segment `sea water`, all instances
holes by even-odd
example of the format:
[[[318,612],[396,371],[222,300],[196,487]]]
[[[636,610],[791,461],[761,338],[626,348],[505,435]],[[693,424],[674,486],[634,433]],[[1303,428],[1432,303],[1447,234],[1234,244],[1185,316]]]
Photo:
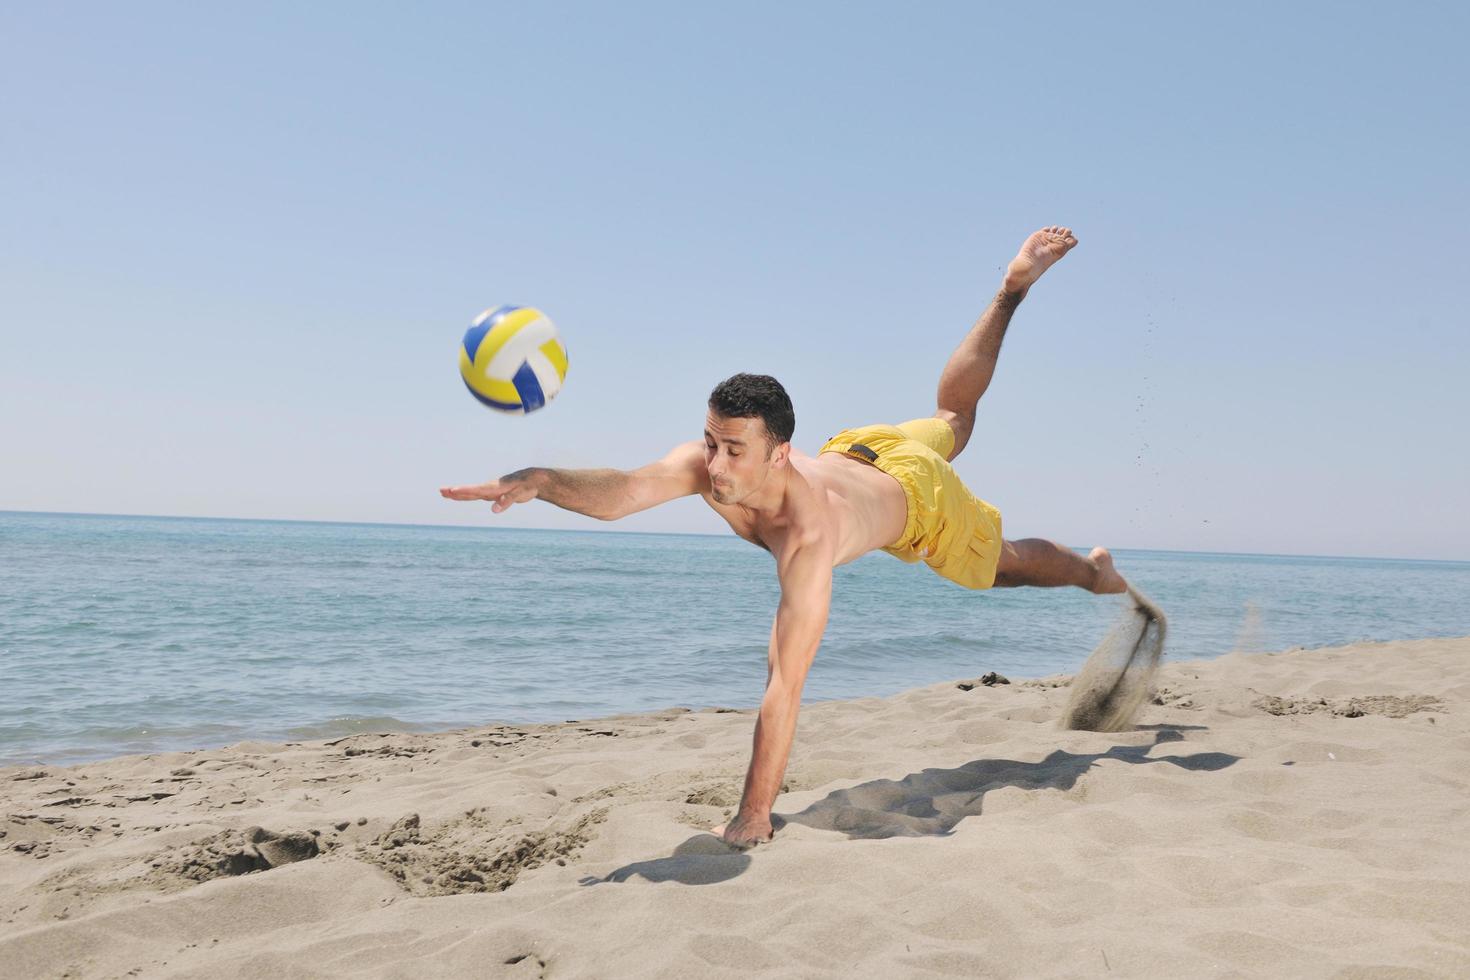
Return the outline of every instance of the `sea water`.
[[[668,707],[755,706],[764,688],[769,631],[779,595],[772,557],[733,536],[717,536],[0,513],[0,764],[73,762],[126,753],[215,746],[244,739],[303,740],[367,730],[429,730],[501,722],[559,721]],[[1020,679],[1075,671],[1123,609],[1123,600],[1069,589],[966,591],[919,567],[877,553],[836,570],[829,627],[804,689],[804,701],[879,695],[993,670]],[[1117,550],[1118,567],[1170,615],[1168,659],[1431,636],[1470,635],[1470,563],[1237,555]]]

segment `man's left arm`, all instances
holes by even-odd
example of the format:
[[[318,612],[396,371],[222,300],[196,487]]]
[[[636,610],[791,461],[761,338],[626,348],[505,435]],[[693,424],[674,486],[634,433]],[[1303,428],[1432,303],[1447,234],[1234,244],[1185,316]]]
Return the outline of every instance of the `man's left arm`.
[[[795,732],[804,682],[821,640],[828,619],[833,567],[831,548],[818,540],[799,545],[778,563],[781,597],[770,640],[767,687],[757,717],[752,754],[740,807],[734,819],[721,830],[726,842],[742,846],[771,839],[770,812],[781,786]]]

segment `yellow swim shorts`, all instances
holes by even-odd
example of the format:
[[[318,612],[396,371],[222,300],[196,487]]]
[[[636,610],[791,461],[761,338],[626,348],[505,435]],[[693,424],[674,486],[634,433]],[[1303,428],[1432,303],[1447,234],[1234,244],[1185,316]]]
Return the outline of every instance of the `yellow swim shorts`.
[[[909,421],[898,426],[874,425],[845,430],[827,440],[818,453],[837,452],[867,462],[895,478],[905,490],[908,508],[907,523],[901,539],[882,549],[910,563],[922,560],[941,576],[970,589],[986,589],[993,586],[1002,545],[1002,520],[998,509],[970,493],[946,459],[954,445],[954,432],[946,421],[933,417]]]

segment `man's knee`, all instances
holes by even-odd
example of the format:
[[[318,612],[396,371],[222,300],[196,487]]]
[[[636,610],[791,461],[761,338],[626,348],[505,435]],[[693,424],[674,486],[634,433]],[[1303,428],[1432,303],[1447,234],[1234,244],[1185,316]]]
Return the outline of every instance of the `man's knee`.
[[[1027,584],[1025,580],[1018,576],[1001,572],[997,572],[992,588],[1014,588],[1023,586]]]
[[[945,421],[950,427],[953,432],[954,440],[952,449],[946,459],[951,460],[957,457],[969,440],[973,428],[974,420],[974,414],[965,415],[946,409],[940,409],[935,413],[935,417]]]
[[[995,578],[993,587],[1015,587],[1025,583],[1019,574],[1020,556],[1016,547],[1011,540],[1002,539],[1002,546],[998,558]]]

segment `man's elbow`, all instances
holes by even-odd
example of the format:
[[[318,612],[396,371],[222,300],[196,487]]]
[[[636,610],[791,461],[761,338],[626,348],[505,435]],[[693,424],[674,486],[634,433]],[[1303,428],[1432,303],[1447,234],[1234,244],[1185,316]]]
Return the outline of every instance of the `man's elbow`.
[[[589,512],[589,515],[601,521],[608,522],[615,521],[634,513],[636,509],[630,499],[625,495],[621,493],[608,499],[603,500],[598,508],[594,511]]]
[[[643,508],[637,507],[632,500],[625,499],[619,499],[606,504],[592,515],[599,520],[607,522],[619,520],[632,514]]]
[[[762,701],[762,711],[769,709],[782,712],[793,711],[799,708],[804,680],[787,678],[776,675],[771,678]]]

